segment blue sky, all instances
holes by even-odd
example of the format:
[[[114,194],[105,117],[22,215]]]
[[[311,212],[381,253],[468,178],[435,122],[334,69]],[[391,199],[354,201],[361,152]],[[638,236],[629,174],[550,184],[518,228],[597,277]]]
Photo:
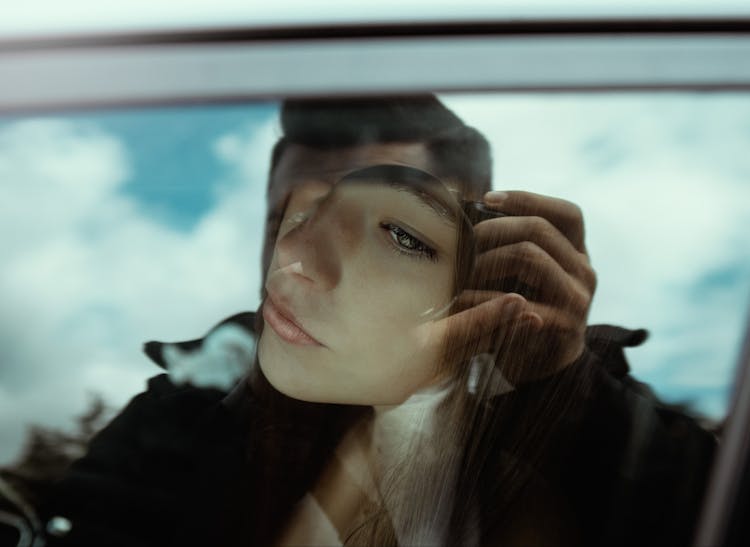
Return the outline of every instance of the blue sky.
[[[96,390],[117,406],[142,389],[144,380],[158,371],[140,355],[140,344],[147,339],[179,340],[199,336],[220,318],[258,305],[260,242],[263,228],[264,196],[269,151],[278,134],[274,103],[85,113],[29,119],[9,118],[0,121],[0,180],[3,185],[0,226],[3,269],[0,280],[4,311],[0,318],[0,463],[14,456],[27,423],[64,426],[85,407],[86,394]],[[446,96],[447,104],[491,139],[495,161],[495,187],[526,190],[564,197],[580,204],[586,217],[588,247],[600,280],[590,320],[650,329],[651,339],[642,347],[627,351],[635,374],[670,400],[692,402],[696,410],[718,418],[724,412],[750,297],[750,158],[750,98],[741,94],[481,95]]]
[[[146,110],[123,110],[112,112],[91,113],[67,117],[72,121],[77,119],[95,125],[108,133],[115,135],[126,145],[133,174],[120,189],[123,193],[132,197],[153,216],[174,227],[189,230],[208,211],[215,205],[215,186],[225,166],[214,152],[213,144],[222,135],[236,131],[245,125],[261,124],[276,114],[277,104],[271,103],[265,105],[260,104],[213,107],[181,107]]]

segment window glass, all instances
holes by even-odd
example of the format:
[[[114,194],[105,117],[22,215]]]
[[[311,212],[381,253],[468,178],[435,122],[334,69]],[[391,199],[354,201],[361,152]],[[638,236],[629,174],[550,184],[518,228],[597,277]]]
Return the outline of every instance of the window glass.
[[[251,370],[290,399],[364,409],[369,419],[345,412],[323,427],[314,415],[256,400],[310,453],[310,466],[266,450],[269,482],[298,479],[302,490],[268,503],[260,538],[292,543],[305,538],[436,543],[470,537],[520,543],[533,537],[573,544],[616,537],[641,517],[637,508],[648,482],[676,453],[687,454],[650,501],[679,500],[658,533],[689,536],[712,453],[711,440],[726,416],[750,292],[750,159],[750,99],[742,93],[443,95],[440,100],[453,112],[424,109],[423,99],[402,98],[382,111],[382,100],[237,104],[69,113],[0,119],[0,178],[3,182],[0,343],[0,464],[22,463],[20,477],[34,475],[28,454],[67,450],[68,460],[86,453],[86,440],[166,366],[173,384],[226,393]],[[574,443],[600,448],[599,440],[619,456],[594,469],[575,461]],[[384,443],[381,474],[360,471],[370,460],[352,438]],[[340,508],[342,485],[354,486],[355,512]],[[607,526],[580,520],[595,496],[606,496],[593,515]],[[399,435],[382,438],[373,414]],[[309,418],[314,440],[293,428]],[[445,483],[428,479],[438,468],[445,469]],[[490,472],[500,486],[478,487]],[[419,503],[406,494],[426,487]],[[283,480],[285,464],[301,471]],[[433,416],[445,417],[444,428],[434,426]],[[199,339],[230,315],[234,319]],[[539,533],[539,518],[551,524]]]

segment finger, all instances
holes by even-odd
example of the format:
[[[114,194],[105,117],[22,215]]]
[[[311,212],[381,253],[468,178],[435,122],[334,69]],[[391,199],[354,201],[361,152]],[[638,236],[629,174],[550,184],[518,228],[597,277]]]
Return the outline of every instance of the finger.
[[[505,292],[493,290],[467,290],[462,291],[455,299],[453,305],[453,313],[457,313],[456,310],[461,311],[476,306],[493,299],[505,296]]]
[[[534,193],[521,191],[508,191],[506,192],[489,192],[484,197],[484,201],[488,206],[513,216],[538,216],[546,219],[561,231],[579,252],[585,252],[583,216],[579,207],[574,203],[561,199]]]
[[[578,339],[583,341],[586,327],[585,313],[575,312],[569,309],[561,308],[541,303],[529,302],[517,320],[518,328],[530,328],[537,334],[537,340],[545,340],[544,344],[536,344],[540,348],[545,345],[551,348],[564,347],[571,347],[570,341]]]
[[[511,354],[516,357],[522,354],[536,354],[538,358],[542,354],[544,360],[552,361],[562,364],[568,364],[578,358],[582,352],[584,346],[585,316],[566,310],[543,304],[529,302],[523,311],[513,323],[507,326],[500,344],[495,346],[496,352],[502,352]]]
[[[530,241],[535,243],[544,250],[567,271],[575,275],[579,273],[582,267],[589,266],[589,259],[587,255],[578,251],[568,239],[551,223],[547,219],[540,217],[513,217],[510,216],[486,220],[474,226],[474,234],[478,254],[496,247],[526,241]]]
[[[484,333],[491,333],[503,324],[511,324],[523,311],[528,302],[521,296],[514,293],[492,298],[442,319],[423,325],[426,334],[438,340],[456,339],[461,340],[467,340],[480,337]],[[464,295],[466,299],[475,298],[480,299],[487,295],[476,293]]]
[[[510,279],[529,292],[524,293],[529,299],[551,303],[571,305],[576,309],[582,309],[588,306],[591,298],[591,291],[567,272],[543,249],[531,242],[525,241],[520,243],[500,247],[484,253],[478,257],[468,285],[472,289],[485,290],[498,289],[497,283]]]
[[[489,249],[523,241],[532,241],[547,251],[563,268],[568,269],[572,261],[577,260],[580,253],[566,237],[550,222],[546,219],[541,217],[515,217],[507,216],[483,221],[474,226],[474,238],[477,248],[477,252],[481,253]]]

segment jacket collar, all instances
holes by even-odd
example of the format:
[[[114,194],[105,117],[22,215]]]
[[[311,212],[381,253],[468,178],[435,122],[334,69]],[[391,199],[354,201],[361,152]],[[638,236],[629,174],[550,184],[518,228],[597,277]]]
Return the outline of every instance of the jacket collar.
[[[185,352],[190,352],[197,351],[201,349],[206,338],[222,326],[233,325],[240,327],[254,337],[257,332],[255,326],[256,316],[255,312],[241,312],[225,319],[218,323],[213,327],[202,337],[190,340],[174,342],[149,341],[143,344],[143,352],[158,366],[163,369],[167,369],[166,361],[164,355],[164,351],[167,346],[173,346]]]

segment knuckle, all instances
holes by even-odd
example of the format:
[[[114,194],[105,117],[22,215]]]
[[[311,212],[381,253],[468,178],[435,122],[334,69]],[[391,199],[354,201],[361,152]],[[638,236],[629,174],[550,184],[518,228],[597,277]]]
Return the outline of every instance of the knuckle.
[[[565,200],[561,200],[562,208],[565,214],[571,221],[581,223],[583,222],[583,212],[579,205],[573,202]]]
[[[532,261],[540,255],[541,249],[537,244],[531,241],[526,240],[521,242],[517,244],[517,252],[520,258],[524,259],[526,261]]]
[[[529,222],[528,229],[530,238],[539,241],[545,241],[550,235],[554,228],[548,220],[542,217],[536,216],[529,218]]]
[[[571,291],[570,298],[571,309],[575,311],[577,316],[585,314],[589,307],[591,302],[591,295],[586,289],[579,287]]]
[[[592,293],[596,290],[598,283],[598,277],[596,273],[592,268],[588,268],[589,278],[589,285],[592,292]]]
[[[552,304],[561,312],[567,315],[571,314],[575,316],[586,314],[592,300],[592,293],[581,280],[571,276],[566,276],[564,283],[559,286],[554,295],[551,296]]]
[[[597,287],[598,279],[595,271],[587,262],[586,265],[582,267],[580,277],[583,282],[588,289],[593,293]]]
[[[573,217],[574,218],[581,223],[583,223],[583,212],[580,206],[574,203],[570,202],[569,201],[571,209],[571,213]]]

